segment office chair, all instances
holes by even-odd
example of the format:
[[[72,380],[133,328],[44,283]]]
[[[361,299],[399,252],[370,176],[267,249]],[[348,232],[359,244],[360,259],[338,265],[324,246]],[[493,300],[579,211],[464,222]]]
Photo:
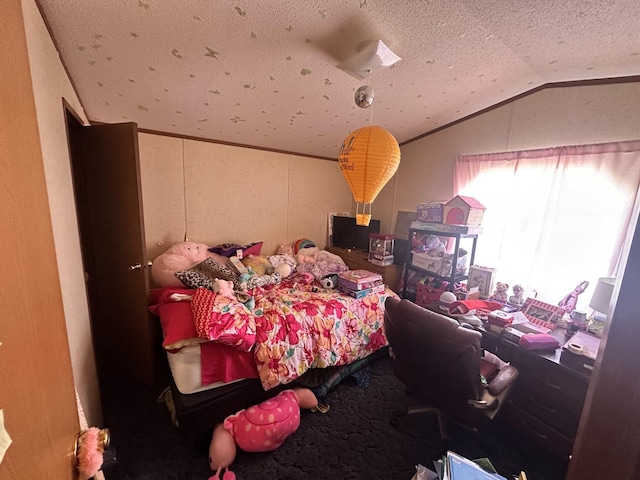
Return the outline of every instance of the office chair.
[[[509,365],[501,369],[488,385],[483,384],[480,373],[482,353],[480,332],[462,326],[454,319],[424,308],[408,300],[388,297],[385,303],[384,323],[392,357],[394,375],[406,385],[408,392],[421,404],[407,409],[392,419],[391,423],[396,427],[400,417],[427,413],[436,415],[443,447],[447,448],[447,435],[446,422],[447,418],[476,432],[496,416],[518,374],[517,369]]]

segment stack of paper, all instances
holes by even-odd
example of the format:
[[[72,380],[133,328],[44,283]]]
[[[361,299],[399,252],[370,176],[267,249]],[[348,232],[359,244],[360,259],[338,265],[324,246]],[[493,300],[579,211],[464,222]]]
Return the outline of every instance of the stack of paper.
[[[490,472],[484,469],[477,463],[451,451],[448,450],[444,464],[444,470],[442,474],[442,480],[506,480],[506,478],[494,472]],[[486,461],[490,470],[494,470],[490,462]]]

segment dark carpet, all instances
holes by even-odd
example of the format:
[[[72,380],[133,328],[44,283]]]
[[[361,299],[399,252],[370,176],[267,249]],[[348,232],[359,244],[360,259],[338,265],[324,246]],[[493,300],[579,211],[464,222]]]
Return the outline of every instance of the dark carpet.
[[[432,468],[432,460],[438,457],[441,447],[436,420],[429,416],[402,419],[397,427],[392,427],[389,421],[395,411],[409,403],[404,386],[393,376],[391,361],[387,356],[369,366],[366,387],[351,375],[326,396],[331,409],[325,414],[303,411],[300,428],[277,450],[269,453],[247,453],[239,451],[232,468],[239,480],[269,479],[274,480],[299,479],[410,480],[415,472],[415,465],[419,463]],[[103,396],[104,423],[112,431],[112,451],[117,459],[105,464],[104,470],[107,480],[149,479],[185,480],[198,479],[207,480],[213,473],[209,468],[204,444],[194,448],[171,423],[169,414],[165,406],[156,402],[157,392],[136,383],[123,382],[116,388],[109,388]],[[521,437],[498,419],[479,436],[449,422],[449,448],[469,458],[488,457],[500,474],[510,479],[521,471],[525,471],[529,480],[559,480],[564,478],[566,465]]]

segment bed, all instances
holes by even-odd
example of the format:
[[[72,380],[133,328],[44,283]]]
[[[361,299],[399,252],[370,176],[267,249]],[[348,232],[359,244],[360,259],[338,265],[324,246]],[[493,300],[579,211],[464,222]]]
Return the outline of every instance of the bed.
[[[150,311],[159,318],[163,333],[163,343],[172,375],[171,400],[176,422],[186,435],[192,438],[201,433],[206,432],[231,413],[259,402],[304,379],[312,371],[356,364],[378,353],[388,345],[383,328],[384,302],[388,296],[397,294],[388,289],[358,299],[324,287],[312,273],[301,271],[275,284],[256,287],[248,291],[251,303],[219,295],[206,288],[192,288],[172,286],[152,289],[150,299]]]

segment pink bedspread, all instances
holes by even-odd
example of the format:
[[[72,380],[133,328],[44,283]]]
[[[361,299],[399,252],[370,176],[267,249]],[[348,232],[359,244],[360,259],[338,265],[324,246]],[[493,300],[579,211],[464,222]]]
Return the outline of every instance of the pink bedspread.
[[[246,309],[247,320],[256,324],[255,344],[250,352],[235,351],[240,354],[253,356],[253,365],[265,390],[293,381],[309,369],[343,365],[359,360],[387,345],[387,340],[383,330],[384,303],[387,297],[397,295],[389,289],[357,300],[333,290],[322,289],[310,274],[297,274],[276,285],[256,288],[250,292],[255,300],[255,306],[251,311]],[[177,323],[177,319],[163,320],[163,310],[156,305],[149,308],[159,314],[165,334],[165,348],[175,345],[175,338],[167,339],[171,331],[177,331],[170,324]],[[194,323],[193,317],[181,306],[181,322]],[[152,301],[163,300],[170,292],[152,292]],[[202,342],[206,340],[198,339],[195,327],[185,336],[194,335],[189,341]],[[221,315],[213,305],[212,318]],[[203,373],[205,367],[203,356]]]
[[[333,290],[319,288],[317,282],[309,275],[295,275],[279,284],[254,290],[255,306],[256,340],[253,352],[261,381],[265,390],[290,382],[311,368],[320,368],[347,364],[365,357],[388,344],[384,331],[384,303],[388,295],[396,295],[389,290],[357,300]]]

